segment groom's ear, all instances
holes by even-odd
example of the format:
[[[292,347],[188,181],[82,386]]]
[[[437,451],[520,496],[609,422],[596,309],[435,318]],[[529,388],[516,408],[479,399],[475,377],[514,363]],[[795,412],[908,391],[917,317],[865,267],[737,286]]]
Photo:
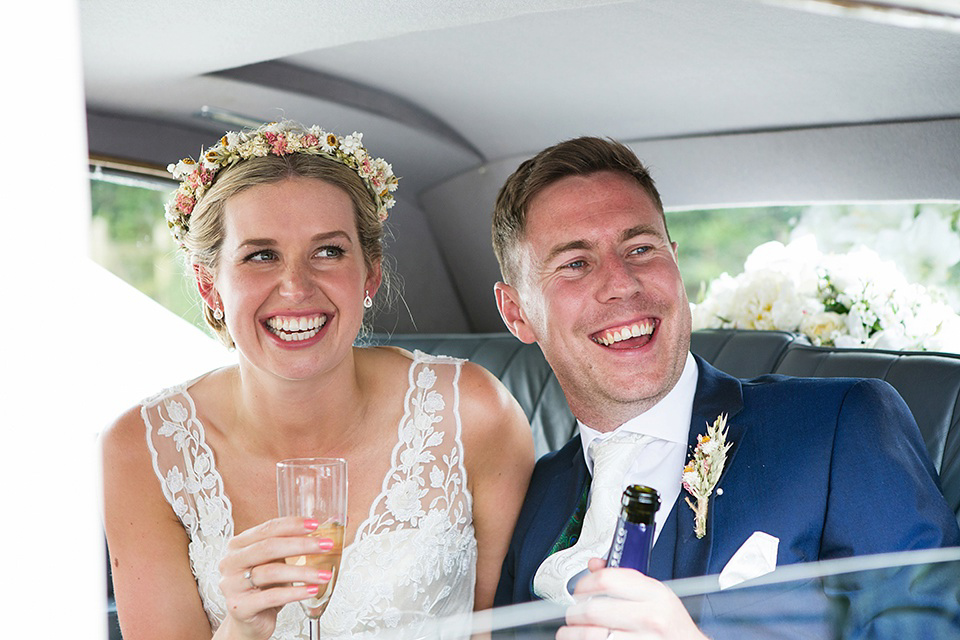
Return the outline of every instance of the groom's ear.
[[[506,326],[513,335],[526,344],[536,343],[536,337],[523,310],[519,294],[514,287],[503,282],[497,282],[494,287],[497,306],[501,316]]]

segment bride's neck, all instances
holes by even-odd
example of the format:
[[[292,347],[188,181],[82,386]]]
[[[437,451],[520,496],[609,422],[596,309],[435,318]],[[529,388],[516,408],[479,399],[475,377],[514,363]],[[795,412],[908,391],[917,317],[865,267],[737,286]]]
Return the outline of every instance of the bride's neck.
[[[363,417],[367,408],[354,365],[328,375],[324,379],[291,381],[238,368],[232,384],[238,434],[243,436],[252,447],[279,457],[319,457],[342,454],[358,436],[357,427],[365,423]]]

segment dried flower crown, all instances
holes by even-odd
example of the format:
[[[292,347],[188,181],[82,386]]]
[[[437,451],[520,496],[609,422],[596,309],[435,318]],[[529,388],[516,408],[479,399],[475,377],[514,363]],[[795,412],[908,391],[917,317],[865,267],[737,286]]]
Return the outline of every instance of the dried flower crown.
[[[190,217],[197,203],[211,186],[219,171],[246,159],[274,155],[281,156],[297,153],[321,156],[342,163],[357,172],[372,195],[381,221],[387,219],[387,212],[395,203],[392,193],[399,186],[390,164],[381,158],[372,158],[361,143],[363,134],[357,132],[341,137],[315,126],[306,129],[290,120],[265,124],[253,130],[226,133],[216,145],[201,153],[199,162],[187,158],[168,166],[168,171],[181,183],[166,207],[165,217],[174,237],[183,248],[183,240],[189,229]]]

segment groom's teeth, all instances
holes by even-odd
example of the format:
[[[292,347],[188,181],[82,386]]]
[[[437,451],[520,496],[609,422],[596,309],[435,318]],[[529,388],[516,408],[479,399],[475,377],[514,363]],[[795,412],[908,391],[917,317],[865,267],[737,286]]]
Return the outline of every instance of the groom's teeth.
[[[609,330],[595,339],[595,341],[605,346],[608,346],[634,337],[638,337],[651,334],[654,327],[653,322],[649,321],[622,327],[614,330]]]

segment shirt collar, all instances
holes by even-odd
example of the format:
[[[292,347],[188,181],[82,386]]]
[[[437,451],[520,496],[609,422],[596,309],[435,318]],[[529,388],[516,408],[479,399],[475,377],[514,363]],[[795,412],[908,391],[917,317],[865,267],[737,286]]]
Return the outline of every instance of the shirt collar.
[[[584,455],[589,473],[593,474],[593,462],[588,453],[590,445],[597,438],[605,439],[615,433],[626,431],[648,435],[659,439],[684,445],[688,442],[693,403],[698,379],[698,367],[692,354],[688,352],[684,367],[678,382],[658,403],[643,413],[629,420],[610,432],[602,433],[577,420]]]

